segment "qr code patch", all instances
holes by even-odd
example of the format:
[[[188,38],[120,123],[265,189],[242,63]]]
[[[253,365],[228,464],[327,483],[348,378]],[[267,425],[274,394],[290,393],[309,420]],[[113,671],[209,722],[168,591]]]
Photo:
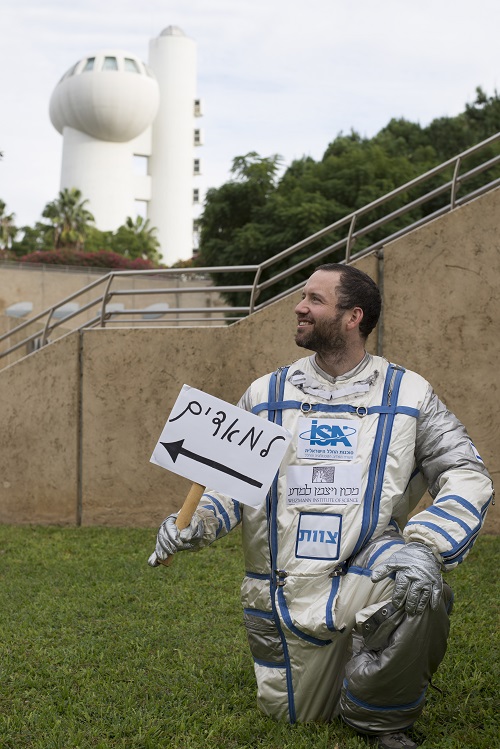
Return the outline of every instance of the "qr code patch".
[[[313,467],[312,480],[313,483],[334,483],[335,466],[321,466],[319,467]]]

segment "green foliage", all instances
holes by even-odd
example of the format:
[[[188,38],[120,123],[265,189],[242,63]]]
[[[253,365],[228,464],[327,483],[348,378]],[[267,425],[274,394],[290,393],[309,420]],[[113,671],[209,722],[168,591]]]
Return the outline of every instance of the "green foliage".
[[[10,249],[13,240],[17,234],[18,230],[15,224],[15,213],[8,214],[6,211],[6,203],[0,199],[0,256]]]
[[[132,259],[137,258],[148,259],[155,262],[159,262],[161,258],[159,251],[160,245],[156,235],[156,228],[151,227],[149,219],[144,220],[141,216],[137,216],[134,222],[131,217],[127,217],[125,224],[119,227],[112,237],[111,244],[113,251],[126,257]]]
[[[31,263],[58,264],[128,269],[151,269],[160,266],[159,243],[155,235],[157,231],[139,216],[134,222],[129,216],[125,223],[115,232],[98,230],[93,224],[86,224],[82,230],[79,241],[66,243],[61,240],[59,248],[54,248],[54,226],[43,222],[37,222],[34,227],[26,226],[17,231],[17,236],[5,254],[7,258]],[[65,233],[67,237],[76,235]]]
[[[378,199],[483,140],[500,131],[500,98],[497,93],[489,97],[478,87],[475,103],[466,105],[465,111],[456,117],[438,118],[425,127],[402,119],[393,119],[373,139],[363,138],[359,133],[339,134],[326,150],[321,160],[317,162],[308,157],[294,161],[278,180],[277,175],[278,156],[263,158],[254,153],[234,159],[232,172],[238,177],[207,193],[205,210],[201,220],[200,247],[196,263],[203,266],[258,264]],[[448,182],[453,174],[451,168],[427,182],[375,209],[356,223],[357,238],[354,251],[360,250],[437,210],[449,202],[449,192],[437,195],[425,205],[417,205],[405,216],[396,217],[384,226],[369,228],[371,224],[417,199],[423,194]],[[348,225],[336,233],[319,239],[273,269],[273,275],[329,246],[333,252],[322,261],[337,261],[345,256],[345,246],[336,250],[335,245],[346,238]],[[251,283],[254,274],[219,274],[213,280],[220,285]],[[273,287],[267,297],[302,281],[311,272],[307,269]],[[248,294],[233,293],[225,295],[232,304],[248,305]],[[482,160],[499,153],[499,144],[480,154]],[[500,169],[496,168],[488,173],[491,180],[500,174]],[[477,163],[471,156],[465,166],[469,170]],[[467,191],[475,189],[476,181],[468,180]],[[267,299],[265,291],[259,300]]]
[[[52,233],[49,227],[41,222],[37,222],[34,227],[26,226],[21,227],[16,237],[13,241],[7,255],[7,259],[19,259],[25,255],[37,252],[44,252],[53,250],[53,242]]]
[[[4,749],[270,749],[361,749],[367,744],[343,723],[295,725],[276,723],[257,711],[253,668],[242,623],[238,589],[244,570],[238,530],[200,553],[180,553],[170,568],[151,569],[146,562],[155,542],[155,530],[87,528],[35,528],[0,526],[0,746]],[[430,689],[424,714],[412,733],[424,749],[490,749],[497,745],[498,727],[496,705],[498,674],[497,610],[499,597],[496,569],[500,544],[498,537],[480,537],[469,558],[447,577],[456,595],[448,653],[433,681],[442,692]]]
[[[47,204],[42,213],[42,217],[48,219],[52,232],[54,249],[59,249],[65,247],[73,247],[77,250],[81,250],[84,244],[86,227],[94,222],[94,217],[85,206],[88,202],[82,195],[81,191],[76,188],[64,188],[59,194],[57,199]]]

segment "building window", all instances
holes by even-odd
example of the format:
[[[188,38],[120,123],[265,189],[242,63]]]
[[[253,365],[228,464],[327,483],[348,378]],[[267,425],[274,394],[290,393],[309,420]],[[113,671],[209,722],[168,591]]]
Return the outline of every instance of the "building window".
[[[138,74],[140,74],[140,70],[139,67],[134,59],[129,58],[125,58],[124,61],[124,68],[126,72],[130,72]]]
[[[202,104],[200,99],[195,99],[194,102],[194,117],[198,117],[202,116]]]
[[[134,175],[141,176],[147,176],[149,163],[148,156],[135,154],[133,156],[133,171]]]
[[[193,164],[193,170],[194,174],[201,174],[201,164],[200,159],[194,159]]]
[[[202,129],[195,129],[194,132],[194,144],[195,146],[199,146],[203,144],[203,134],[201,130]]]
[[[92,71],[94,67],[95,59],[95,57],[92,57],[88,58],[83,68],[82,72]]]
[[[198,188],[194,188],[193,191],[193,203],[197,204],[198,203],[200,202],[200,192]]]
[[[195,219],[193,222],[193,254],[197,254],[199,250],[201,223],[199,219]]]
[[[117,71],[118,69],[117,57],[111,57],[105,56],[104,61],[102,69],[105,70],[113,70]]]

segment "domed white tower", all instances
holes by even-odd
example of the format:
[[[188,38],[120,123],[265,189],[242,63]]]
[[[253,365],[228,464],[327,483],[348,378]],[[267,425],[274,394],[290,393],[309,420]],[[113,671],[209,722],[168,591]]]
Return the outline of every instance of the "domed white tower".
[[[150,42],[150,68],[134,56],[119,50],[106,50],[86,57],[75,64],[57,84],[50,101],[50,117],[53,125],[63,136],[63,151],[60,189],[77,187],[88,202],[98,228],[104,231],[115,231],[129,216],[144,215],[156,229],[164,261],[169,265],[180,259],[191,258],[193,249],[193,178],[200,170],[200,160],[195,158],[195,146],[201,143],[201,131],[195,129],[195,117],[200,115],[199,101],[195,100],[196,78],[196,44],[177,27],[171,25]]]
[[[133,154],[148,155],[151,151],[151,127],[159,106],[159,87],[153,73],[138,58],[118,50],[107,50],[79,60],[63,77],[57,85],[52,95],[49,108],[52,124],[63,136],[63,151],[60,189],[77,187],[89,202],[89,209],[94,215],[98,228],[104,231],[117,229],[127,217],[136,215],[136,200],[149,200],[151,195],[150,177],[144,175],[135,176],[133,166]]]

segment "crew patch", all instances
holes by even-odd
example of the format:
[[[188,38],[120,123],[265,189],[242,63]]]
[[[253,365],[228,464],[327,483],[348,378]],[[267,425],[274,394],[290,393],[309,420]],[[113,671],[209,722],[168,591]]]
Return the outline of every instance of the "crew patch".
[[[310,418],[300,417],[298,424],[297,457],[303,459],[346,461],[351,461],[356,457],[359,425],[359,420],[343,420],[324,418]]]
[[[303,558],[327,560],[335,560],[339,558],[342,519],[341,515],[306,512],[301,512],[299,520],[296,544],[296,558]]]

